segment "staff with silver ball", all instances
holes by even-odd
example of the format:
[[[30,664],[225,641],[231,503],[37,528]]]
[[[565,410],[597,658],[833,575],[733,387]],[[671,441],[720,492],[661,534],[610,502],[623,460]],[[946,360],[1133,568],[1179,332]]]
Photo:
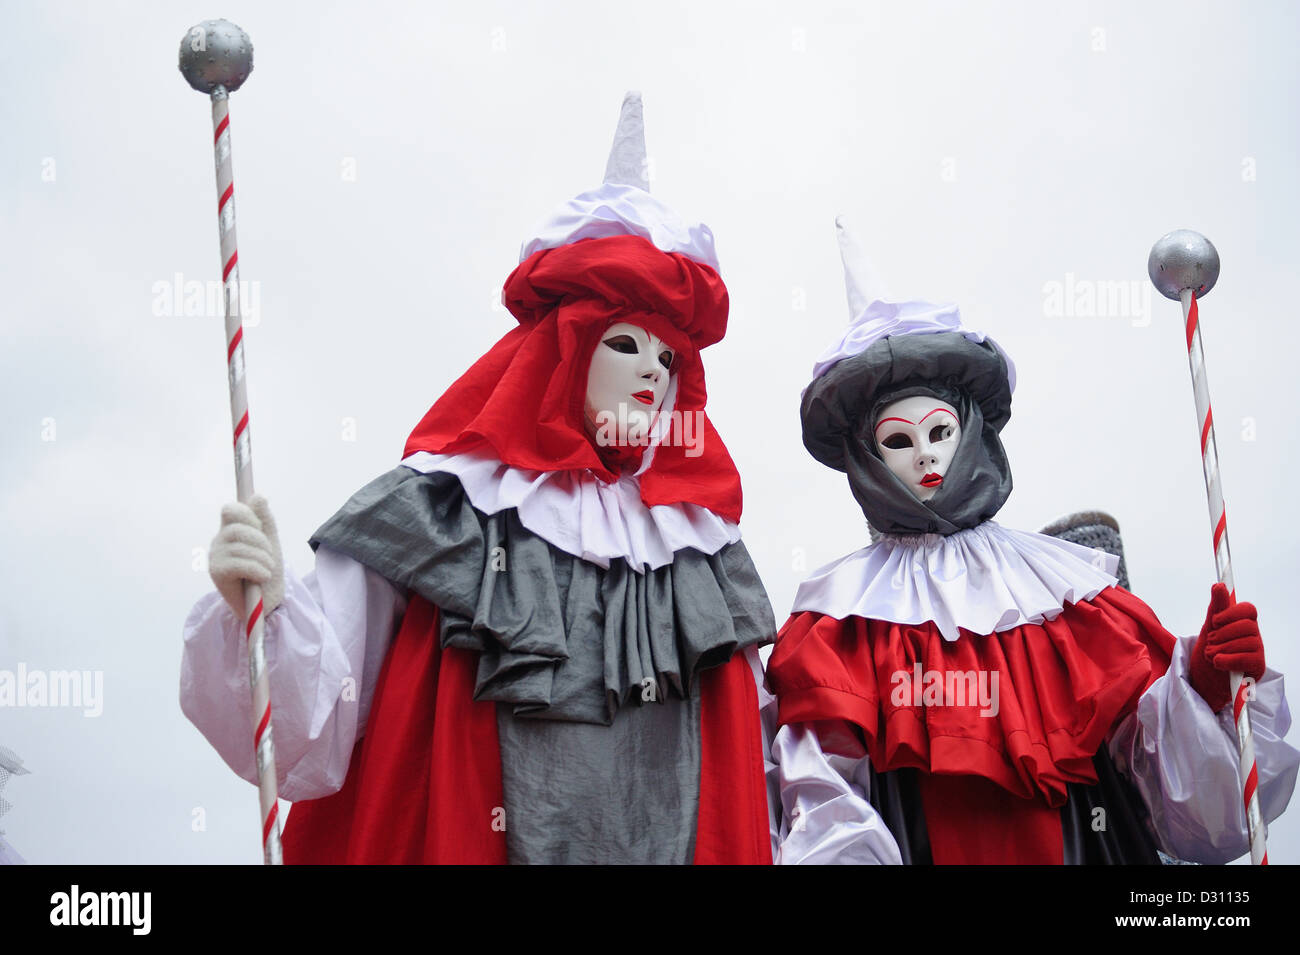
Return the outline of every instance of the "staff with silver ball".
[[[1228,602],[1236,602],[1221,481],[1197,302],[1212,290],[1217,280],[1221,263],[1216,249],[1205,236],[1190,230],[1175,230],[1160,238],[1153,246],[1148,259],[1148,274],[1156,289],[1168,298],[1179,300],[1183,309],[1189,362],[1200,433],[1201,452],[1218,580],[1226,589]],[[1268,865],[1265,829],[1260,809],[1254,741],[1247,704],[1251,696],[1251,685],[1242,672],[1232,671],[1229,678],[1234,719],[1237,732],[1243,795],[1250,837],[1252,865]]]
[[[241,87],[253,68],[253,46],[244,30],[224,19],[204,21],[188,30],[179,47],[179,70],[192,88],[211,96],[229,386],[238,505],[253,513],[248,506],[262,503],[254,498],[243,328],[240,314],[239,280],[228,95]],[[269,681],[264,653],[264,584],[278,579],[255,559],[262,549],[259,545],[265,542],[263,532],[274,534],[273,526],[260,527],[256,516],[242,524],[223,515],[222,533],[230,537],[222,557],[235,565],[241,580],[244,634],[248,649],[249,677],[252,692],[252,727],[261,807],[263,857],[266,864],[282,864],[278,809],[277,773],[273,746]],[[235,540],[239,535],[262,535],[264,540]],[[222,595],[239,604],[238,591]]]

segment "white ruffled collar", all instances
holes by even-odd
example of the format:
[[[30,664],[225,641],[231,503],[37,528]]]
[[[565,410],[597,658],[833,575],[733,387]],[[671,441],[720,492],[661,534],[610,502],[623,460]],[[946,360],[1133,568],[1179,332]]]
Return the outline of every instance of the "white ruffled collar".
[[[512,467],[475,451],[448,455],[419,451],[407,457],[402,464],[422,473],[437,471],[457,474],[473,506],[488,515],[516,507],[523,526],[565,552],[607,568],[612,560],[622,558],[639,574],[672,563],[676,552],[689,546],[709,555],[742,538],[737,524],[693,503],[647,506],[640,497],[639,475],[623,474],[617,482],[605,483],[590,471],[536,471]]]
[[[1055,618],[1066,604],[1088,599],[1117,582],[1118,558],[1106,552],[1031,532],[1011,530],[988,520],[978,526],[947,535],[884,535],[880,540],[814,571],[798,588],[792,611],[817,611],[840,620],[852,615],[904,624],[935,623],[945,640],[956,641],[960,628],[982,635]]]
[[[641,498],[639,478],[651,466],[656,450],[669,435],[678,389],[678,376],[672,375],[638,470],[633,474],[624,473],[614,482],[606,482],[590,471],[538,471],[512,467],[480,450],[449,455],[420,451],[407,457],[400,463],[422,473],[438,471],[456,474],[475,508],[488,515],[516,507],[523,526],[565,552],[607,568],[611,560],[622,558],[639,574],[672,563],[676,552],[690,546],[709,556],[741,538],[738,525],[695,503],[647,506]]]

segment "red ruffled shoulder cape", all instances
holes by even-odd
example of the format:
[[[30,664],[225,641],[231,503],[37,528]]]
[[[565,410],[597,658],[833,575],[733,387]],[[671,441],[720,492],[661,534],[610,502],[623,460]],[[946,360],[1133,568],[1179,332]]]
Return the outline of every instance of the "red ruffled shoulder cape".
[[[494,703],[472,700],[477,654],[439,645],[437,608],[414,593],[378,680],[365,734],[355,747],[342,790],[332,796],[294,803],[283,832],[284,861],[289,864],[499,864],[507,862],[504,801]],[[701,775],[694,862],[698,864],[770,864],[771,856],[757,692],[748,662],[738,653],[728,664],[706,671],[701,680]]]
[[[780,630],[767,670],[768,686],[778,698],[781,724],[841,720],[857,726],[875,770],[919,769],[935,861],[1060,861],[1059,808],[1066,803],[1068,783],[1096,784],[1093,758],[1117,723],[1134,709],[1140,695],[1167,670],[1175,639],[1141,600],[1122,588],[1109,587],[1089,600],[1067,605],[1054,620],[991,634],[962,632],[958,641],[945,641],[934,624],[906,625],[853,617],[839,620],[814,612],[794,613]],[[989,696],[996,685],[996,708]]]

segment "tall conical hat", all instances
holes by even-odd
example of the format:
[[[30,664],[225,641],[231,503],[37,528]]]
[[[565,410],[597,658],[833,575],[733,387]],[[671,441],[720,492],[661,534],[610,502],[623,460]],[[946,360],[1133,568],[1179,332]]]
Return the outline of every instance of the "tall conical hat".
[[[635,91],[631,91],[626,94],[622,104],[620,116],[603,181],[607,184],[620,184],[636,187],[648,193],[650,188],[648,175],[649,171],[645,141],[641,94]]]
[[[522,244],[519,259],[521,263],[539,250],[556,248],[585,239],[622,235],[634,235],[647,239],[662,252],[678,253],[717,271],[718,263],[712,231],[705,224],[685,221],[666,204],[650,194],[641,94],[632,90],[625,95],[603,182],[599,187],[580,193],[557,208],[533,229],[532,236]]]

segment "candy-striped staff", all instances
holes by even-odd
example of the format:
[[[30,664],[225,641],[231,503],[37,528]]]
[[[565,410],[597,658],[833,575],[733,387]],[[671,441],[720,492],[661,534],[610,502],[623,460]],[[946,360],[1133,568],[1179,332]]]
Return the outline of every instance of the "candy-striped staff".
[[[1217,281],[1220,265],[1217,250],[1203,235],[1189,230],[1178,230],[1161,237],[1152,248],[1148,263],[1149,276],[1157,289],[1168,298],[1180,300],[1183,308],[1189,361],[1200,432],[1201,451],[1218,578],[1227,588],[1234,602],[1235,595],[1221,482],[1201,333],[1198,320],[1197,298],[1207,295]],[[1241,773],[1244,781],[1243,795],[1250,837],[1252,865],[1268,865],[1266,837],[1257,793],[1258,783],[1253,734],[1246,704],[1251,695],[1251,685],[1239,671],[1229,676],[1239,748]]]
[[[210,95],[212,108],[229,390],[233,429],[234,458],[238,500],[247,503],[254,492],[240,301],[228,103],[228,95],[242,86],[252,69],[253,46],[246,33],[237,26],[223,19],[202,22],[189,30],[180,43],[179,70],[193,88]],[[264,653],[261,586],[245,580],[243,586],[246,614],[246,635],[253,706],[253,733],[258,776],[264,863],[281,864],[282,858],[277,814],[278,802],[277,779],[272,733],[270,693]]]

